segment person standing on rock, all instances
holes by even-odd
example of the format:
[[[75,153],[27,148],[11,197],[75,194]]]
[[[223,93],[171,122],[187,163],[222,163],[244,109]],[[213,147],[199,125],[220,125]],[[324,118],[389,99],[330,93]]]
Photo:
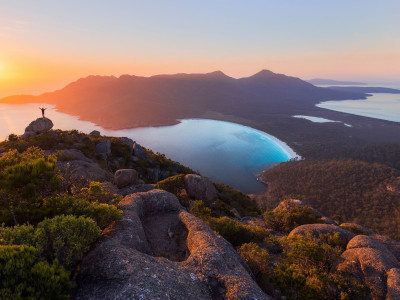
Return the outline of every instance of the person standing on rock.
[[[42,117],[44,118],[45,116],[44,117],[45,113],[45,110],[48,108],[42,108],[39,107],[40,110],[41,108],[42,113]]]

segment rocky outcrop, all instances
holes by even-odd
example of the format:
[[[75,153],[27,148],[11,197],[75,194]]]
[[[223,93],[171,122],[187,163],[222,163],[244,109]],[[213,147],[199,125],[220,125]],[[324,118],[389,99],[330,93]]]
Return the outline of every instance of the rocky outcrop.
[[[57,166],[61,171],[65,180],[67,180],[72,187],[76,185],[78,188],[85,184],[85,182],[90,181],[102,181],[111,180],[112,174],[105,170],[100,167],[99,164],[88,158],[80,151],[76,149],[66,149],[58,152],[58,157]]]
[[[341,271],[349,272],[355,275],[370,288],[373,299],[385,300],[386,294],[386,274],[390,269],[400,267],[399,263],[391,253],[372,248],[355,248],[344,251],[340,258],[337,269]]]
[[[387,293],[386,300],[395,300],[400,299],[400,269],[398,268],[391,268],[387,274]]]
[[[50,119],[43,117],[44,118],[39,118],[33,121],[25,128],[25,133],[20,137],[23,138],[27,138],[32,136],[36,136],[43,133],[47,132],[54,127],[53,123]]]
[[[147,158],[147,154],[144,148],[137,143],[134,143],[133,148],[133,155],[139,158],[143,159]]]
[[[309,231],[313,232],[317,237],[320,234],[330,234],[339,233],[339,238],[346,244],[355,236],[354,234],[350,232],[335,225],[327,224],[308,224],[306,225],[302,225],[294,229],[290,232],[289,236],[302,235],[304,235]]]
[[[100,155],[105,159],[107,158],[110,153],[111,155],[111,144],[110,140],[106,140],[99,142],[95,147],[95,153]]]
[[[126,137],[122,137],[121,139],[123,143],[125,143],[129,148],[130,153],[132,156],[133,152],[135,143],[132,139]]]
[[[208,178],[195,174],[189,174],[184,176],[184,180],[185,184],[185,188],[189,196],[197,200],[202,200],[207,203],[212,203],[215,199],[217,195],[216,189],[212,182]]]
[[[360,248],[370,248],[379,250],[384,252],[388,252],[389,251],[386,246],[385,246],[377,240],[369,236],[363,235],[357,235],[349,241],[346,248],[347,250],[351,249]]]
[[[247,266],[230,244],[221,237],[216,235],[205,223],[184,210],[175,196],[165,191],[153,190],[148,192],[132,194],[122,200],[120,207],[123,211],[122,219],[106,229],[99,241],[84,259],[76,278],[76,299],[272,299],[261,291],[250,275]]]
[[[373,237],[364,235],[358,235],[349,241],[346,251],[341,254],[336,269],[342,271],[349,272],[355,275],[370,288],[373,299],[385,300],[392,299],[399,299],[400,291],[400,275],[399,271],[400,263],[389,249],[382,243]]]
[[[100,136],[101,135],[99,131],[95,130],[94,130],[90,132],[89,135],[96,136]]]
[[[136,170],[132,169],[120,169],[115,172],[114,177],[114,184],[120,189],[131,185],[135,183],[138,178],[138,174]]]
[[[288,210],[296,207],[305,206],[305,205],[301,200],[293,199],[289,199],[281,201],[278,205],[273,211],[284,210]]]
[[[373,237],[373,238],[381,243],[386,246],[386,247],[396,258],[400,263],[400,243],[387,237],[382,235],[375,234],[371,236]]]

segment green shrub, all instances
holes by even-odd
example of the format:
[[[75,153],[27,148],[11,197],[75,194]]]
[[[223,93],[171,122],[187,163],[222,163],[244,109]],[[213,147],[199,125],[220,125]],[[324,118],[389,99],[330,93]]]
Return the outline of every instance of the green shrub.
[[[156,188],[164,190],[169,192],[175,195],[178,195],[182,189],[185,189],[184,177],[185,175],[183,174],[179,174],[181,175],[177,175],[169,177],[157,183]]]
[[[29,225],[20,225],[12,227],[0,227],[0,245],[27,245],[32,246],[36,249],[38,254],[42,253],[46,245],[47,238],[43,229],[36,229],[33,225],[27,224]]]
[[[214,184],[217,190],[221,194],[220,199],[231,207],[236,208],[241,216],[258,216],[261,212],[257,205],[255,201],[252,200],[249,196],[242,193],[226,185],[222,184]]]
[[[255,242],[261,242],[269,237],[269,233],[266,229],[256,226],[244,225],[237,221],[226,217],[222,217],[218,218],[210,218],[208,222],[209,222],[210,227],[227,240],[234,246],[239,246],[244,243]]]
[[[271,258],[267,250],[262,248],[255,243],[251,242],[252,243],[246,243],[241,246],[238,250],[238,252],[244,260],[248,265],[257,279],[267,278],[268,272],[268,266],[271,262]]]
[[[285,209],[274,211],[269,211],[264,214],[264,218],[266,225],[272,228],[277,231],[289,233],[291,231],[295,228],[301,225],[306,224],[323,223],[323,221],[319,218],[317,214],[311,207],[304,206],[300,206],[289,209]]]
[[[60,188],[60,180],[56,172],[56,156],[46,156],[43,150],[35,147],[32,147],[20,154],[15,150],[8,151],[0,160],[0,222],[4,222],[8,225],[29,222],[33,223],[40,220],[42,213],[40,210],[40,203],[42,198],[51,194]]]
[[[96,202],[117,205],[123,197],[117,194],[113,194],[109,192],[104,190],[100,182],[92,181],[89,183],[89,187],[82,188],[79,193],[78,196],[83,199],[90,202]]]
[[[365,299],[368,294],[368,289],[352,274],[346,274],[339,271],[332,271],[332,268],[340,255],[342,251],[339,247],[328,245],[326,241],[335,242],[337,238],[333,235],[330,239],[327,235],[316,237],[297,235],[298,236],[284,237],[281,241],[283,250],[283,254],[273,270],[273,274],[270,278],[271,282],[289,299]]]
[[[111,222],[120,219],[122,215],[122,211],[115,206],[96,202],[90,202],[85,199],[80,198],[79,195],[58,194],[44,199],[42,210],[46,213],[47,217],[54,217],[58,215],[65,215],[84,216],[89,217],[96,221],[98,226],[103,229],[107,227]]]
[[[369,232],[365,230],[364,230],[361,228],[354,226],[344,226],[340,225],[340,227],[353,233],[356,235],[369,235]]]
[[[36,251],[33,247],[23,246],[0,246],[0,299],[69,299],[69,291],[71,287],[69,279],[69,273],[55,261],[51,264],[36,257]]]
[[[208,207],[206,205],[202,200],[195,200],[192,207],[190,211],[190,213],[208,223],[211,217],[215,216],[214,215],[213,211]]]
[[[217,212],[220,215],[225,215],[229,217],[235,218],[236,216],[235,214],[229,206],[221,200],[218,199],[214,201],[212,206],[213,210]]]
[[[101,231],[100,229],[92,219],[84,217],[66,216],[62,215],[51,219],[46,219],[37,225],[37,229],[43,229],[47,238],[46,244],[43,254],[49,259],[56,259],[64,266],[68,269],[72,269],[78,261],[82,259],[85,253],[87,253],[93,244],[100,235]]]

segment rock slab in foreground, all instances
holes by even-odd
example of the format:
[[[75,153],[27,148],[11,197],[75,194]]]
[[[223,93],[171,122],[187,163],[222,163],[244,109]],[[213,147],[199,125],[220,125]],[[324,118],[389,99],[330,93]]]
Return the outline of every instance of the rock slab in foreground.
[[[42,133],[46,132],[53,128],[53,122],[49,119],[45,117],[43,117],[37,119],[33,121],[25,128],[25,133],[20,137],[22,138],[26,138],[31,136],[35,136]]]
[[[205,223],[184,210],[175,196],[165,191],[153,190],[148,192],[132,194],[123,199],[120,207],[123,211],[122,219],[106,229],[96,245],[84,259],[76,278],[77,289],[75,295],[75,299],[205,299],[273,299],[263,293],[251,277],[247,266],[231,245],[221,237],[216,235]]]

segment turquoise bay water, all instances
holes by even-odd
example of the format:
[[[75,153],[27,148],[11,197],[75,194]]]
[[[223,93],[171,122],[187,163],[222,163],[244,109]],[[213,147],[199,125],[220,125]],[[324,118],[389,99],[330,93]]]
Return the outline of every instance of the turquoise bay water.
[[[265,186],[256,180],[255,175],[261,171],[296,156],[290,148],[280,141],[265,133],[252,128],[233,123],[206,119],[187,119],[176,125],[159,127],[150,127],[120,130],[106,130],[90,122],[82,121],[76,117],[55,111],[53,106],[46,104],[24,104],[18,105],[0,104],[0,139],[4,139],[11,133],[22,134],[29,122],[41,116],[38,107],[47,107],[46,116],[54,122],[54,129],[75,129],[87,133],[93,130],[99,130],[102,135],[119,136],[127,136],[142,145],[157,152],[163,153],[168,157],[190,167],[204,175],[210,177],[213,181],[227,184],[246,193],[259,193],[265,190]]]

